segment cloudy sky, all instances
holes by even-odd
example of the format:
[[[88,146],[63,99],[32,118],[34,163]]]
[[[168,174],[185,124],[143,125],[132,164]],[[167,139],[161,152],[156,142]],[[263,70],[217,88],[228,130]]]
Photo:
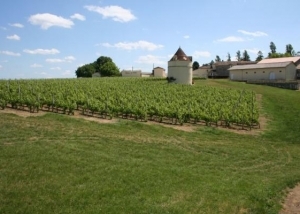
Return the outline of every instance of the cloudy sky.
[[[300,51],[300,29],[298,25],[300,4],[299,0],[192,0],[186,1],[170,0],[30,0],[2,0],[0,10],[0,79],[31,78],[75,78],[75,70],[81,65],[93,62],[100,56],[110,56],[120,69],[141,69],[145,72],[150,72],[154,66],[159,66],[167,69],[167,62],[179,47],[201,64],[209,62],[218,55],[225,61],[228,52],[233,58],[238,50],[250,52],[251,59],[255,59],[260,49],[266,57],[269,50],[269,45],[272,40],[275,44],[278,52],[285,52],[285,44],[292,44],[296,51]]]

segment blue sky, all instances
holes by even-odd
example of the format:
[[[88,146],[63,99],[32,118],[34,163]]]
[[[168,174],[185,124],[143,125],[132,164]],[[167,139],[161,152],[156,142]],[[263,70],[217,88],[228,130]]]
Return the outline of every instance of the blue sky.
[[[186,53],[201,64],[209,62],[219,55],[224,61],[229,52],[233,60],[237,51],[247,50],[254,61],[260,49],[266,57],[272,40],[275,44],[278,52],[285,52],[285,44],[292,44],[296,52],[300,50],[300,29],[298,25],[300,0],[220,0],[216,1],[208,0],[191,0],[187,1],[169,0],[46,0],[2,0],[0,11],[0,79],[31,78],[70,78],[75,77],[75,70],[81,65],[93,62],[100,56],[110,56],[120,69],[140,69],[144,72],[151,72],[153,65],[163,67],[167,70],[167,62],[180,46]]]

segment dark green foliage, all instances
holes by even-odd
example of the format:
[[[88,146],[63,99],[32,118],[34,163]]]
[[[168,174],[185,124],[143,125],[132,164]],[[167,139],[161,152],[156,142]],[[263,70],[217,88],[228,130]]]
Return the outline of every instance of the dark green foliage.
[[[92,76],[96,71],[95,64],[93,63],[89,63],[91,64],[87,64],[77,68],[76,73],[75,71],[77,78],[82,77],[92,77]]]
[[[92,77],[92,76],[95,72],[99,72],[100,73],[102,77],[108,76],[120,76],[120,72],[118,68],[110,57],[102,56],[95,61],[95,62],[79,67],[76,71],[76,76],[79,77]]]
[[[271,55],[272,54],[276,53],[276,47],[274,43],[272,41],[270,44]]]
[[[231,60],[231,56],[229,52],[227,55],[227,61],[230,62]]]
[[[241,53],[239,49],[236,54],[237,61],[241,61]]]
[[[217,55],[215,61],[216,62],[221,62],[221,58]]]
[[[286,54],[288,54],[292,56],[295,54],[293,47],[291,44],[287,44],[286,47]]]
[[[193,70],[197,70],[200,66],[198,62],[196,61],[194,61],[192,66],[193,68]]]
[[[249,54],[248,54],[247,50],[244,50],[243,55],[241,61],[251,61],[250,58]]]
[[[262,51],[259,51],[257,55],[258,55],[256,59],[257,62],[262,60],[263,59],[263,55]]]

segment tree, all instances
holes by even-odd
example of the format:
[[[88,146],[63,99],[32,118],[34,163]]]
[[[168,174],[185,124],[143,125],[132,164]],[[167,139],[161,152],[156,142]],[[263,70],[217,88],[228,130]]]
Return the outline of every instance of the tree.
[[[101,56],[94,62],[95,66],[97,72],[100,72],[101,76],[120,76],[120,72],[118,68],[110,57],[102,56]]]
[[[77,78],[82,77],[92,77],[92,75],[96,72],[95,65],[94,63],[89,63],[91,64],[87,64],[77,68],[77,71],[76,69],[75,73],[77,77]]]
[[[231,56],[229,52],[227,55],[227,61],[230,62],[231,60]]]
[[[192,66],[193,70],[197,70],[200,66],[198,62],[196,61],[194,61]]]
[[[239,49],[236,54],[237,61],[241,61],[241,53]]]
[[[221,60],[219,56],[217,54],[215,61],[216,62],[220,62]]]
[[[120,76],[120,72],[118,68],[115,64],[115,63],[111,61],[107,61],[107,62],[101,65],[100,64],[99,71],[101,75],[101,76],[105,77],[106,75],[106,77],[111,76]]]
[[[286,47],[286,54],[288,54],[292,56],[293,56],[295,52],[294,53],[293,46],[291,44],[287,44]]]
[[[257,54],[258,55],[256,59],[257,62],[262,60],[264,57],[263,58],[263,54],[260,50]]]
[[[243,53],[242,61],[251,61],[250,58],[250,57],[248,53],[246,49]]]
[[[270,44],[271,55],[272,54],[276,53],[276,47],[274,43],[272,41]]]

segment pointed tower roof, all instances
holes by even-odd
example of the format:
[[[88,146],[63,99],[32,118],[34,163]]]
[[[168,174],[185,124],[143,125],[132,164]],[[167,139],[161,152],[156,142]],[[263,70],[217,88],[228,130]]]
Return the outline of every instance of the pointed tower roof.
[[[181,48],[180,46],[174,55],[170,60],[171,61],[192,61],[191,58],[192,57],[188,57]]]

